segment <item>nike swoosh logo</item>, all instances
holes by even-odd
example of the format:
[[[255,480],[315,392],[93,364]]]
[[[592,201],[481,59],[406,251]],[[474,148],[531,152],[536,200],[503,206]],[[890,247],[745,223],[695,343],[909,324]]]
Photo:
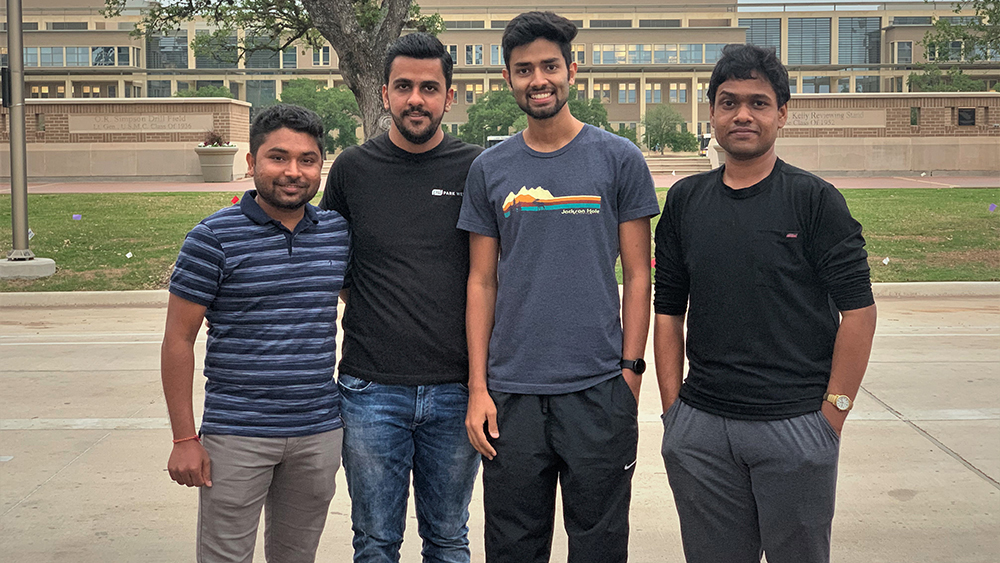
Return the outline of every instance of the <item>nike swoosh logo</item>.
[[[634,461],[624,467],[624,471],[625,469],[626,471],[633,467],[637,462],[637,460],[634,460]]]

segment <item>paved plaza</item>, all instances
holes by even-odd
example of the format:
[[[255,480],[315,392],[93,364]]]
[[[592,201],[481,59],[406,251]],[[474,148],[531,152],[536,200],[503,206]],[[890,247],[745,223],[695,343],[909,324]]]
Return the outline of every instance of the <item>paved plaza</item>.
[[[14,294],[0,294],[0,560],[15,563],[193,562],[197,492],[172,484],[164,469],[171,438],[159,381],[158,354],[165,313],[165,291],[61,297],[63,305],[22,307],[28,301]],[[878,330],[871,364],[855,410],[846,424],[842,449],[837,513],[833,529],[834,563],[995,563],[1000,547],[1000,294],[975,297],[884,297],[893,292],[880,287]],[[634,484],[630,562],[682,562],[678,523],[659,452],[661,428],[654,375],[647,375],[640,403],[640,452]],[[350,504],[342,472],[318,557],[321,562],[350,561]],[[470,521],[473,561],[483,562],[481,488],[477,487]],[[402,561],[420,561],[412,507]],[[565,561],[565,535],[557,530],[552,561]],[[645,356],[653,358],[651,342]],[[205,348],[201,335],[199,358]],[[263,561],[262,548],[254,561]]]

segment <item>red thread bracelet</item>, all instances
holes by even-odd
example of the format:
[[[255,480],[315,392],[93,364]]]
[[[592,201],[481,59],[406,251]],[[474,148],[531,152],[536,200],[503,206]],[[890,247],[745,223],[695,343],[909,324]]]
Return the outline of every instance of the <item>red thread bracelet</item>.
[[[186,438],[176,439],[172,440],[173,443],[176,444],[187,441],[194,440],[199,442],[200,444],[200,438],[198,435],[194,435]]]

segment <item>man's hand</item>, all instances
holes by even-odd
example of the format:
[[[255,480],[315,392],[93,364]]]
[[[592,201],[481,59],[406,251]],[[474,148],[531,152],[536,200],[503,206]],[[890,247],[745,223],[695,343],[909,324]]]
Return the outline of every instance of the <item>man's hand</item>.
[[[631,369],[625,368],[622,371],[623,377],[631,390],[638,405],[641,382],[641,376],[637,375]]]
[[[834,405],[828,401],[824,400],[821,407],[821,411],[836,432],[838,436],[842,436],[842,430],[847,417],[850,411],[839,411]]]
[[[466,422],[466,426],[469,439],[474,448],[491,461],[497,453],[489,442],[484,431],[484,426],[488,425],[490,437],[496,440],[500,436],[497,423],[497,409],[487,390],[480,391],[470,391]]]
[[[168,461],[167,469],[171,478],[179,484],[191,487],[212,486],[211,477],[211,462],[207,452],[198,440],[187,440],[174,445]]]

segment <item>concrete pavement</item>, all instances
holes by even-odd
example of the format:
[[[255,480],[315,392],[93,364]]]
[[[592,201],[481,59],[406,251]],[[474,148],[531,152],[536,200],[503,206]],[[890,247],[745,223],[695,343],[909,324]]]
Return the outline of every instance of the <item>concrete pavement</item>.
[[[2,294],[0,313],[0,553],[10,562],[172,562],[193,560],[197,493],[171,483],[163,468],[170,448],[170,433],[159,383],[158,354],[164,316],[162,293],[150,292],[114,306],[93,296],[78,296],[85,303],[55,302],[19,307],[16,294]],[[1000,378],[1000,294],[994,286],[980,286],[982,296],[888,297],[885,289],[878,289],[880,319],[870,369],[844,433],[837,512],[833,532],[833,562],[842,563],[994,562],[1000,550]],[[661,427],[654,378],[649,376],[640,401],[640,453],[633,486],[631,562],[682,562],[676,515],[659,454]],[[350,503],[341,473],[318,561],[350,561]],[[482,562],[482,493],[478,487],[470,510],[473,560]],[[419,561],[419,545],[411,506],[402,561]],[[552,561],[566,561],[565,535],[557,528]],[[254,561],[264,561],[261,548]]]

